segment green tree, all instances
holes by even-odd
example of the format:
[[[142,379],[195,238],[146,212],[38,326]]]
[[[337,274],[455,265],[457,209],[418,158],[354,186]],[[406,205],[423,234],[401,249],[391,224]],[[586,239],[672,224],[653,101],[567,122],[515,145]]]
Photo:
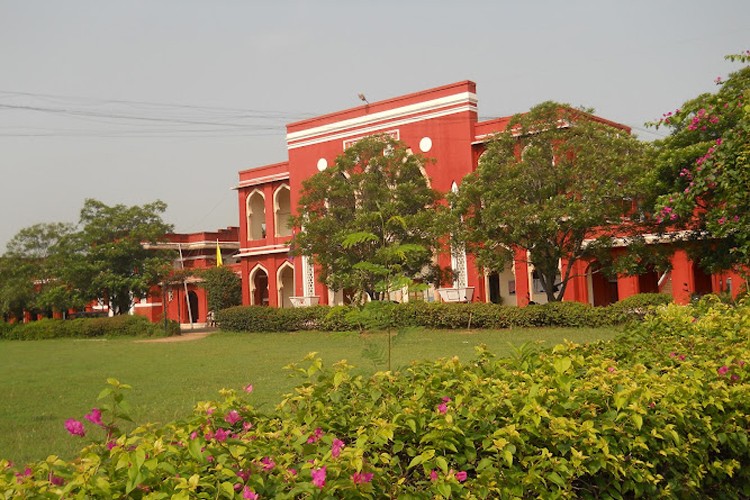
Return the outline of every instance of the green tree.
[[[711,270],[725,269],[750,265],[750,65],[750,50],[742,54],[726,56],[728,60],[746,64],[743,68],[730,74],[726,80],[716,78],[717,92],[703,94],[686,102],[677,111],[666,113],[654,126],[668,128],[672,134],[655,144],[655,181],[666,194],[657,199],[656,218],[667,227],[689,229],[688,247],[704,268]]]
[[[142,206],[108,205],[93,199],[86,199],[80,214],[79,230],[64,241],[69,259],[63,270],[63,278],[87,300],[104,299],[114,314],[127,313],[136,299],[143,296],[170,271],[174,253],[145,248],[144,244],[162,241],[166,233],[172,230],[172,226],[163,221],[161,215],[166,209],[166,204],[159,200]]]
[[[215,312],[227,308],[234,306],[241,305],[242,297],[241,278],[228,267],[221,266],[209,268],[200,272],[200,276],[203,280],[199,285],[206,290],[208,299],[208,309]]]
[[[573,276],[572,261],[589,256],[606,254],[614,236],[630,233],[633,200],[646,188],[638,181],[642,178],[644,146],[626,131],[589,114],[555,102],[545,102],[511,119],[505,131],[491,139],[477,169],[463,180],[458,194],[450,197],[458,223],[454,231],[456,237],[465,241],[468,249],[476,255],[480,265],[489,270],[500,271],[512,260],[515,248],[525,249],[550,301],[561,300],[568,282]]]
[[[294,254],[311,256],[320,267],[320,280],[333,290],[349,289],[368,295],[373,299],[385,298],[392,291],[415,281],[426,283],[440,281],[440,270],[432,259],[440,244],[435,212],[441,195],[431,188],[423,170],[426,159],[411,153],[404,144],[386,136],[375,136],[360,140],[337,158],[334,165],[304,181],[299,206],[299,213],[291,222],[302,229],[295,237],[293,247]]]
[[[40,223],[20,230],[7,244],[4,263],[0,270],[2,277],[2,307],[5,314],[12,312],[17,317],[25,310],[48,314],[55,310],[63,312],[70,308],[80,307],[83,303],[75,291],[59,279],[60,271],[65,263],[65,253],[62,249],[65,241],[76,229],[71,223]]]

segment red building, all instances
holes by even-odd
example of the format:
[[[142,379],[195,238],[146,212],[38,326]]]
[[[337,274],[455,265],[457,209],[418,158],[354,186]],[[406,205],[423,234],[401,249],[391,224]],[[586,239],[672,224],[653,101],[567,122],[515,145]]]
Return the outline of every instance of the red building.
[[[133,313],[149,318],[153,322],[163,321],[165,311],[167,319],[177,321],[185,328],[205,326],[208,322],[208,298],[205,290],[198,285],[200,280],[189,271],[213,267],[217,266],[217,248],[222,257],[223,265],[239,271],[239,264],[234,256],[239,248],[239,227],[229,227],[215,232],[204,232],[185,234],[167,234],[165,242],[154,245],[145,245],[149,248],[173,251],[177,257],[174,262],[175,273],[185,279],[174,279],[160,286],[154,287],[148,296],[142,299],[134,305]]]
[[[289,256],[289,247],[293,232],[286,224],[297,205],[303,180],[328,167],[348,146],[363,137],[376,134],[388,134],[435,161],[424,168],[433,188],[443,192],[458,189],[464,176],[475,169],[487,139],[507,126],[509,117],[480,122],[478,118],[476,86],[471,80],[456,83],[361,106],[289,124],[287,128],[288,161],[241,171],[237,188],[240,214],[239,247],[239,269],[243,278],[243,304],[286,307],[314,304],[340,304],[345,300],[341,291],[334,293],[316,280],[316,270],[309,258]],[[732,273],[708,276],[690,261],[683,250],[675,250],[672,258],[673,270],[665,274],[650,273],[640,276],[621,276],[610,280],[595,272],[596,262],[579,262],[575,263],[577,275],[568,286],[564,299],[600,305],[607,304],[640,292],[670,292],[678,302],[685,303],[694,294],[731,290],[734,296],[739,292],[740,277]],[[530,302],[543,303],[547,299],[525,254],[519,252],[514,263],[500,273],[482,273],[475,264],[473,257],[464,251],[448,251],[438,256],[441,266],[449,266],[457,276],[455,282],[444,288],[428,290],[425,300],[501,302],[505,304],[523,306]],[[624,125],[593,117],[611,126],[628,130]],[[628,251],[625,242],[613,252]],[[652,244],[666,244],[654,236]]]

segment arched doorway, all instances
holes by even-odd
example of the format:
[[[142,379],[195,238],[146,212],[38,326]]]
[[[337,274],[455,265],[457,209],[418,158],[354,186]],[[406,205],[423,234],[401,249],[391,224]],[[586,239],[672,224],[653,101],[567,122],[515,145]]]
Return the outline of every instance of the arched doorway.
[[[278,306],[285,308],[292,307],[292,303],[290,297],[294,296],[294,269],[290,264],[286,263],[279,268],[277,275],[278,291]]]
[[[616,276],[609,277],[602,271],[601,266],[598,262],[592,262],[589,266],[586,273],[589,296],[589,303],[595,306],[605,306],[619,301],[619,295]]]
[[[185,309],[187,313],[186,315],[189,323],[197,323],[200,316],[199,311],[199,303],[197,293],[194,291],[189,291],[186,300],[186,307]]]
[[[259,266],[252,271],[250,275],[250,280],[251,288],[250,292],[251,298],[251,305],[262,306],[269,306],[268,274],[265,269]]]

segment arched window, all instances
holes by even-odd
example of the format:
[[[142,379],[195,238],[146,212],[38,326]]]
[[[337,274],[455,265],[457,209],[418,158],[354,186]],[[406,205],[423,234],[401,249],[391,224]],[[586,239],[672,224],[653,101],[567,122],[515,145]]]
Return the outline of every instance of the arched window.
[[[280,266],[277,272],[278,296],[278,306],[284,308],[292,307],[291,297],[294,296],[294,267],[288,262],[286,262]]]
[[[247,228],[249,240],[259,240],[265,238],[266,234],[265,211],[265,198],[262,192],[256,189],[247,197]]]
[[[291,212],[290,189],[288,185],[282,185],[275,191],[274,196],[275,231],[275,235],[280,237],[292,235],[292,230],[289,223]]]

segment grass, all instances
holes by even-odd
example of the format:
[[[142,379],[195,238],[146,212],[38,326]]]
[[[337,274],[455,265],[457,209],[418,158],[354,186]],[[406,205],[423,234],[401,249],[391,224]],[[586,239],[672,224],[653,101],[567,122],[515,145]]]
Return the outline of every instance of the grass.
[[[243,334],[221,332],[200,340],[174,343],[139,343],[131,339],[86,340],[62,339],[23,342],[17,341],[0,341],[0,458],[10,459],[18,464],[46,458],[50,453],[71,459],[89,439],[69,436],[62,425],[67,418],[80,418],[97,404],[96,398],[109,376],[134,386],[127,396],[133,407],[132,415],[137,423],[154,422],[163,423],[187,416],[198,401],[217,399],[220,388],[240,389],[250,382],[256,387],[250,399],[255,407],[270,411],[284,393],[293,388],[299,380],[290,377],[281,367],[300,360],[310,351],[317,351],[327,365],[345,358],[364,374],[386,369],[386,335],[378,333],[367,335],[313,332],[276,334]],[[499,331],[435,331],[415,330],[396,335],[393,340],[392,363],[394,369],[408,365],[411,361],[456,356],[465,361],[474,358],[474,346],[482,343],[499,356],[509,355],[515,347],[527,342],[538,342],[543,347],[550,347],[567,339],[579,343],[613,338],[620,332],[612,329],[550,329],[518,329]]]

